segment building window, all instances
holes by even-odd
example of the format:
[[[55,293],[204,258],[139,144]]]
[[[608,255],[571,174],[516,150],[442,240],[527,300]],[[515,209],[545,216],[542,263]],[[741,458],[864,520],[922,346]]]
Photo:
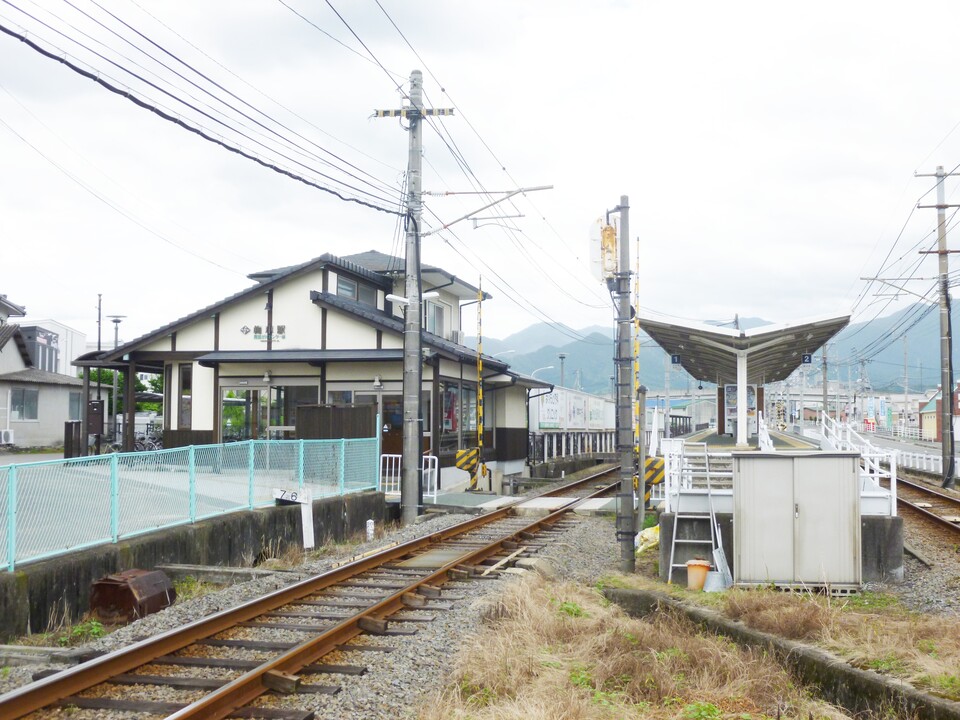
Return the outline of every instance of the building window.
[[[77,421],[81,420],[81,392],[70,392],[69,397],[69,421]]]
[[[38,400],[39,390],[35,388],[28,388],[14,387],[11,392],[11,419],[16,421],[33,420],[38,420]]]
[[[428,332],[441,337],[445,337],[446,327],[446,315],[448,306],[446,304],[433,302],[428,300],[425,304],[425,327]]]
[[[191,429],[192,417],[192,364],[179,364],[179,398],[178,429],[183,430],[187,430]]]
[[[360,303],[372,307],[377,307],[377,292],[375,288],[342,275],[337,275],[337,295]]]

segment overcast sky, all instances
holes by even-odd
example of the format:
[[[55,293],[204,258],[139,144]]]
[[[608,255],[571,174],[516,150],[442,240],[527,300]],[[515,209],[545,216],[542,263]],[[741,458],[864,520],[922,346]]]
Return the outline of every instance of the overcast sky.
[[[631,255],[640,247],[640,307],[695,321],[755,315],[777,322],[856,310],[855,321],[897,309],[871,302],[860,276],[934,275],[936,259],[917,255],[934,241],[935,210],[910,210],[935,183],[913,173],[960,165],[960,104],[950,81],[959,59],[960,3],[829,2],[785,3],[493,0],[481,2],[331,0],[354,34],[327,3],[314,0],[203,2],[99,0],[118,20],[89,0],[0,3],[0,24],[197,126],[327,186],[319,162],[255,148],[253,119],[241,138],[237,113],[220,125],[222,105],[136,50],[134,44],[237,107],[250,103],[244,111],[278,138],[291,139],[359,177],[328,166],[325,174],[376,194],[382,207],[398,199],[407,159],[407,134],[398,119],[370,119],[373,109],[400,107],[411,69],[423,70],[427,105],[457,110],[424,130],[424,189],[438,193],[551,185],[555,187],[500,206],[516,230],[463,222],[423,240],[423,258],[494,294],[484,311],[484,334],[499,338],[548,318],[575,328],[612,322],[610,298],[588,269],[588,239],[594,221],[629,195]],[[8,35],[0,35],[0,288],[33,317],[53,317],[96,338],[97,293],[103,293],[103,314],[125,314],[121,337],[129,340],[246,287],[249,272],[305,261],[322,253],[397,252],[397,217],[341,200],[237,156],[119,97]],[[480,196],[426,197],[425,229],[457,218],[488,201]],[[191,96],[215,106],[206,118],[176,104]],[[153,79],[168,95],[133,80],[118,65]],[[959,178],[946,182],[947,196],[955,201]],[[922,294],[933,283],[922,281],[908,287]],[[207,76],[192,74],[164,50]],[[78,41],[109,59],[95,58]]]

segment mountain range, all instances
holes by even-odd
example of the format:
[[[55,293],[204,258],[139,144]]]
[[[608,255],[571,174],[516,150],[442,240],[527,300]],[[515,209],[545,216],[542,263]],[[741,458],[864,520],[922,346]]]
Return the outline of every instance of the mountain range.
[[[911,393],[936,388],[940,381],[940,336],[937,306],[917,303],[887,316],[849,325],[830,341],[827,347],[828,378],[881,392],[903,392],[905,356],[907,381]],[[540,322],[502,339],[483,337],[483,352],[509,363],[512,369],[528,375],[536,371],[536,378],[561,385],[561,353],[566,356],[563,362],[563,385],[602,395],[611,393],[615,351],[614,328],[594,325],[576,330]],[[640,381],[653,393],[664,393],[669,356],[641,330]],[[672,369],[670,381],[671,393],[682,393],[697,386],[698,381],[679,369]],[[809,366],[807,382],[811,385],[820,384],[822,375],[822,349],[815,354],[813,366]],[[739,318],[739,327],[746,329],[769,324],[764,318]],[[476,337],[469,337],[466,343],[476,348]],[[954,349],[954,367],[959,362]],[[707,320],[707,324],[722,325]]]

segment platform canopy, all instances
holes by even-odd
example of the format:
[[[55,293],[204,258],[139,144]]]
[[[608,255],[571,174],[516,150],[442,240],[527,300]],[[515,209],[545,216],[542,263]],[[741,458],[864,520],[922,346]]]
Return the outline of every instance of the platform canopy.
[[[804,354],[812,354],[849,323],[850,315],[813,318],[790,324],[765,325],[749,329],[730,328],[698,323],[680,323],[674,320],[641,315],[640,327],[671,356],[678,356],[680,365],[695,379],[720,384],[738,382],[738,356],[746,361],[746,383],[760,385],[785,379],[800,366]]]

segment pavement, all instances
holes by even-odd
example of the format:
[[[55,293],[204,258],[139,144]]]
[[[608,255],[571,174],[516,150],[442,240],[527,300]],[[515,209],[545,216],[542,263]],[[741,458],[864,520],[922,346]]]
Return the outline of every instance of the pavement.
[[[12,452],[0,453],[0,468],[14,464],[19,464],[59,460],[63,459],[63,452],[22,453]]]

